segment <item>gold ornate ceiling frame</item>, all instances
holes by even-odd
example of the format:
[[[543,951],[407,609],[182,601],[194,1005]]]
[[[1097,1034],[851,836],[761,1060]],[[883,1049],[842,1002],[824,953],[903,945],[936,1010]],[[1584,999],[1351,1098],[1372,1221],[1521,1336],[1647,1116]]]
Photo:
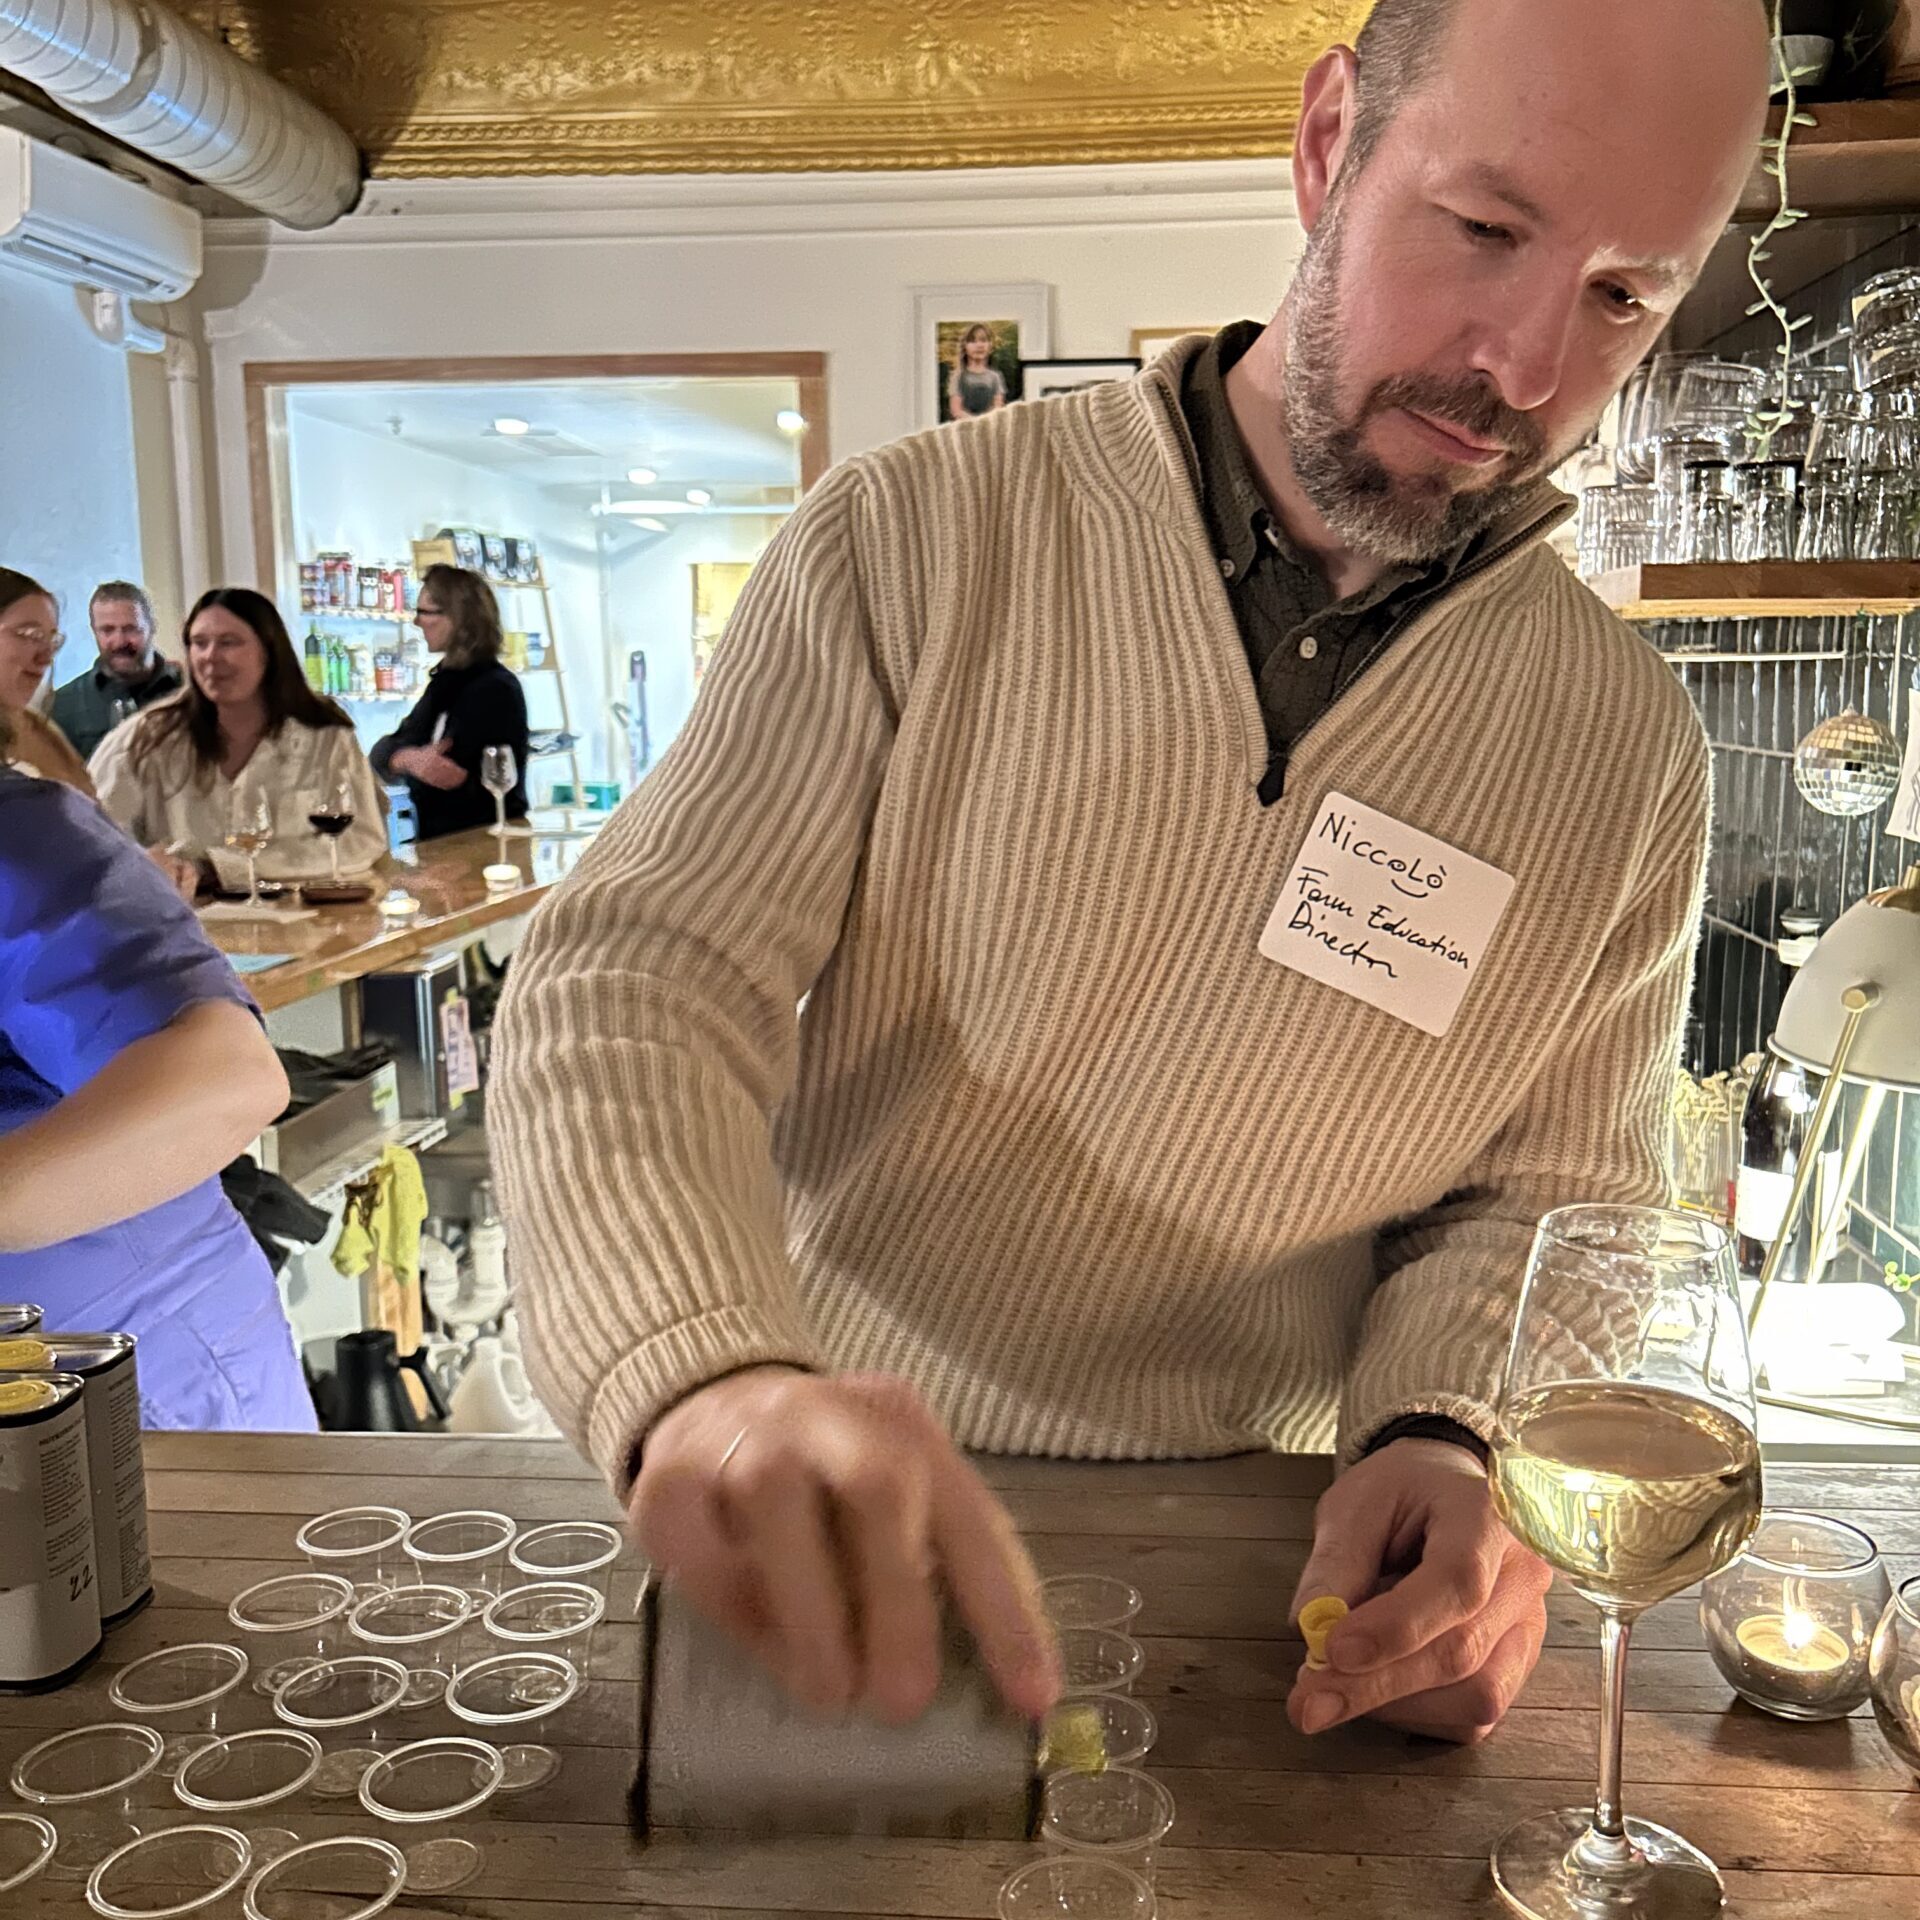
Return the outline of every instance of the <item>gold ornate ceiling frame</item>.
[[[920,168],[1219,158],[1285,153],[1291,145],[1303,71],[1325,47],[1356,32],[1367,0],[807,0],[330,0],[171,0],[178,10],[330,111],[358,140],[376,177]]]

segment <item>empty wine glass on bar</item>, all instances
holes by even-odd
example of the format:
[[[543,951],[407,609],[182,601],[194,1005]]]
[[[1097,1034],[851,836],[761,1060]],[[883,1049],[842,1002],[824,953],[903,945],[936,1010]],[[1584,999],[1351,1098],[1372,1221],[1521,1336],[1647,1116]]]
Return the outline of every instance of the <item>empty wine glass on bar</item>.
[[[274,826],[271,798],[265,791],[244,782],[233,789],[224,840],[227,849],[243,854],[247,862],[249,882],[248,907],[257,911],[262,906],[257,869],[258,855],[272,842]]]
[[[1534,1243],[1501,1388],[1493,1472],[1495,1499],[1508,1528],[1601,1610],[1602,1669],[1600,1778],[1595,1804],[1532,1817],[1503,1835],[1491,1855],[1494,1883],[1511,1909],[1532,1920],[1701,1920],[1721,1909],[1724,1889],[1711,1859],[1678,1835],[1623,1813],[1621,1789],[1626,1662],[1631,1625],[1640,1612],[1727,1565],[1740,1552],[1761,1516],[1762,1488],[1750,1359],[1728,1235],[1704,1216],[1650,1208],[1596,1205],[1565,1208],[1542,1219]]]
[[[501,847],[503,860],[506,823],[505,804],[518,779],[518,767],[515,754],[509,746],[496,745],[483,748],[480,772],[482,787],[494,797],[496,806],[496,835]]]
[[[330,857],[330,883],[336,886],[340,883],[339,839],[354,823],[357,803],[354,781],[349,774],[342,773],[327,783],[318,791],[307,796],[308,822],[314,832],[326,838]]]

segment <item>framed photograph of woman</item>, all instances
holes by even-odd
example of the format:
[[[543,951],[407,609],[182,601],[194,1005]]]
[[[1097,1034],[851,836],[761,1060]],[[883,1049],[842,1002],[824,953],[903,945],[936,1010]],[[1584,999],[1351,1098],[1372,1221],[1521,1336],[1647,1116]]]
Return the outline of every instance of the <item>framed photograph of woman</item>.
[[[1014,283],[1003,285],[958,285],[915,288],[914,419],[924,426],[984,415],[1021,398],[1021,361],[1048,354],[1051,288],[1042,283]]]

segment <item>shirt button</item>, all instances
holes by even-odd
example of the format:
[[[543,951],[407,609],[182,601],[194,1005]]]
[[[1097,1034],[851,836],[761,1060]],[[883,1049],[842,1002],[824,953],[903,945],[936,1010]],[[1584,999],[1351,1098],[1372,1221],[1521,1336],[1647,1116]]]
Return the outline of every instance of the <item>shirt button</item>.
[[[1310,634],[1301,640],[1298,650],[1299,656],[1303,661],[1313,662],[1319,652],[1319,643],[1316,637]]]
[[[1221,556],[1219,560],[1220,573],[1227,579],[1233,579],[1235,572],[1235,563],[1230,557]]]

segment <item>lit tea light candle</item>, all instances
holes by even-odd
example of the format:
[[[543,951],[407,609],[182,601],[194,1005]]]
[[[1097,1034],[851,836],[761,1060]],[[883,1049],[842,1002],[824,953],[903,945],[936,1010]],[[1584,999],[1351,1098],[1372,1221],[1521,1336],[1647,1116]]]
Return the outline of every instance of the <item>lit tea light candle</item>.
[[[1789,1610],[1783,1614],[1758,1614],[1740,1622],[1735,1631],[1739,1644],[1752,1659],[1787,1676],[1818,1680],[1838,1677],[1854,1656],[1847,1640],[1800,1611]]]

